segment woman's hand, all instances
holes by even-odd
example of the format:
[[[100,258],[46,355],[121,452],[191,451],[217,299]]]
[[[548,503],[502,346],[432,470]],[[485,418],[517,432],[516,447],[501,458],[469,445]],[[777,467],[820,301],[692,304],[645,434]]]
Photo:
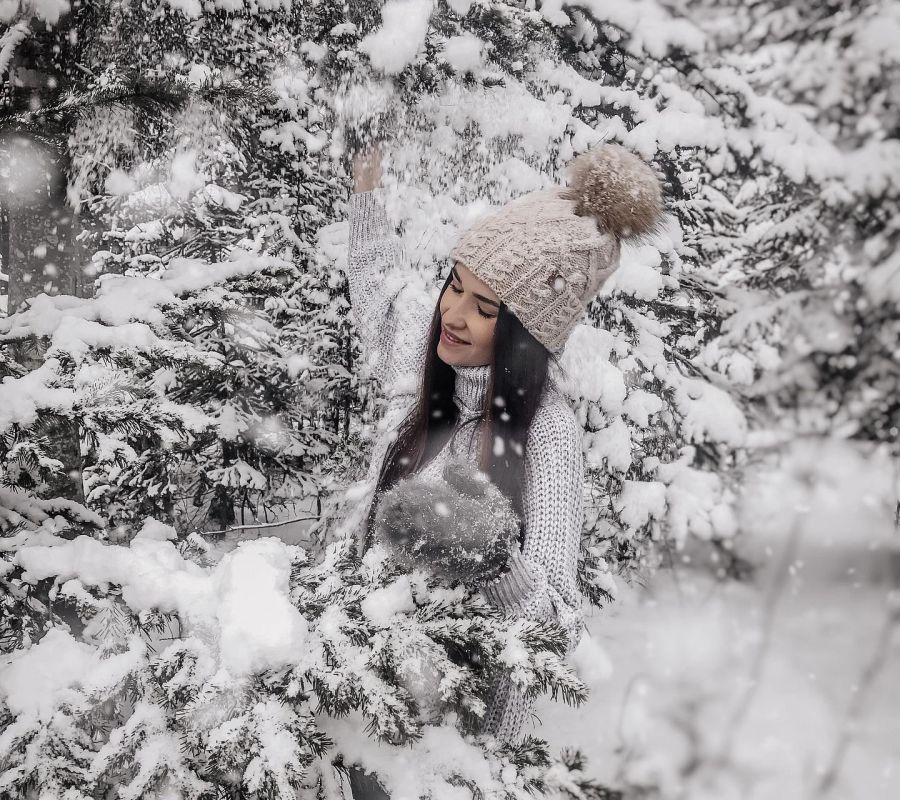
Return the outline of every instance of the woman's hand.
[[[382,168],[381,164],[382,156],[379,142],[353,153],[352,158],[353,189],[354,193],[370,191],[380,185],[382,176]]]

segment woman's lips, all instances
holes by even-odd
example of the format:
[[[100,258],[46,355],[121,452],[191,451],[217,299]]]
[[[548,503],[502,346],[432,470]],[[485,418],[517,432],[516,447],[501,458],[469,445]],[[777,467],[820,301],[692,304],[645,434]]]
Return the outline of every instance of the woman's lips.
[[[442,327],[441,334],[441,340],[446,344],[451,346],[466,345],[470,343],[453,336],[447,329]]]

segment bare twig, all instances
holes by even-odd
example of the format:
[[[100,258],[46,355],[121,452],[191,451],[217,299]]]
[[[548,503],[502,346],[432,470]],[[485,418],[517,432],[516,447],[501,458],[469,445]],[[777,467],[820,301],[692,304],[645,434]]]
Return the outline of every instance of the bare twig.
[[[890,645],[893,632],[900,626],[900,602],[890,604],[884,619],[872,656],[864,668],[856,691],[852,696],[832,755],[827,768],[810,796],[812,798],[823,798],[835,788],[837,777],[848,749],[852,741],[855,728],[869,691],[884,667],[890,652]]]
[[[196,533],[202,536],[221,535],[243,530],[259,530],[279,527],[296,522],[305,521],[314,521],[319,519],[318,515],[308,517],[296,517],[272,523],[267,523],[251,525],[243,525],[230,527],[222,530],[208,531],[196,531]]]
[[[779,600],[786,585],[791,566],[795,560],[801,532],[801,515],[797,514],[794,520],[789,537],[771,587],[765,598],[762,625],[762,639],[757,649],[750,669],[748,685],[733,712],[724,734],[717,761],[724,764],[733,746],[737,734],[753,699],[761,684],[761,676],[765,661],[771,647],[775,617]]]

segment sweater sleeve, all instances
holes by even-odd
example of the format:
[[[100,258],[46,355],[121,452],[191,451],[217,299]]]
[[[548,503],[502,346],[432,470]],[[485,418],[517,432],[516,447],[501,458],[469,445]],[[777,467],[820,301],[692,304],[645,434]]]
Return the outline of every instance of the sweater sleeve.
[[[405,380],[417,372],[425,357],[426,335],[436,300],[432,288],[410,269],[399,238],[391,228],[386,215],[384,189],[377,188],[370,191],[351,194],[350,201],[349,241],[346,271],[350,297],[364,357],[370,368],[370,374],[394,394],[410,394],[414,389],[414,380]]]
[[[576,648],[584,629],[581,594],[577,586],[577,564],[584,514],[582,432],[572,409],[560,402],[541,407],[533,422],[526,447],[525,468],[525,536],[522,550],[513,552],[507,573],[481,588],[482,595],[503,614],[534,619],[556,618],[568,633],[567,656]],[[492,689],[482,730],[503,741],[518,741],[523,726],[534,706],[535,698],[528,698],[524,689],[514,683],[508,672],[500,676]]]

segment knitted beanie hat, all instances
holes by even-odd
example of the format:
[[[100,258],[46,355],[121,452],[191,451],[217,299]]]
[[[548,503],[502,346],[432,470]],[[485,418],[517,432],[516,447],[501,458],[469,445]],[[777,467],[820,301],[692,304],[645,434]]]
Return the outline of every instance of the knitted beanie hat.
[[[593,297],[619,265],[620,241],[645,234],[657,228],[663,210],[661,185],[650,165],[618,144],[604,143],[574,158],[567,166],[570,185],[527,193],[477,221],[462,234],[450,252],[451,261],[458,261],[486,283],[538,341],[552,352],[559,352]]]

